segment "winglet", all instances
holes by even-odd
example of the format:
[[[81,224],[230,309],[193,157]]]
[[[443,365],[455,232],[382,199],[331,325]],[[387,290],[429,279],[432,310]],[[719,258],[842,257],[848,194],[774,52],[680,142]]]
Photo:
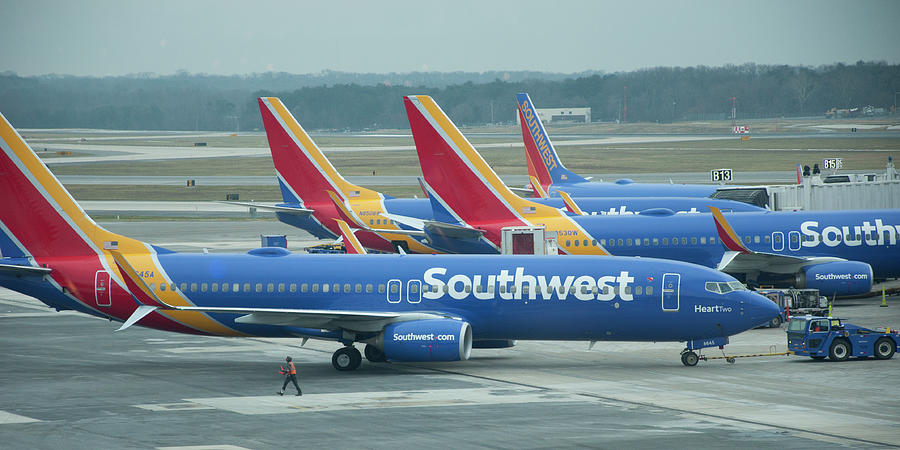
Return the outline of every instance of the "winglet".
[[[366,254],[367,252],[355,235],[354,232],[347,223],[339,219],[334,219],[337,223],[342,235],[346,251],[349,254]]]
[[[798,185],[802,184],[802,168],[801,164],[798,163],[796,167],[797,183]]]
[[[545,188],[541,185],[539,181],[535,176],[529,175],[530,180],[530,184],[535,198],[549,198]]]
[[[334,192],[330,190],[326,192],[342,217],[334,220],[353,223],[355,226],[365,228],[360,225],[360,222],[352,211],[346,204],[343,199]]]
[[[561,191],[557,191],[563,201],[565,205],[567,210],[572,213],[577,215],[582,216],[586,215],[578,206],[568,193]]]
[[[753,253],[742,243],[741,239],[726,220],[719,209],[715,207],[709,206],[713,216],[720,240],[729,250],[744,253]]]
[[[158,306],[173,309],[172,306],[164,302],[157,296],[153,293],[131,265],[119,251],[113,250],[108,251],[113,257],[116,264],[120,270],[124,274],[123,278],[130,293],[135,296],[140,303],[145,305],[154,303]]]
[[[423,179],[421,177],[417,177],[417,180],[421,190],[422,190],[426,198],[429,198],[429,192],[428,190],[423,183]]]

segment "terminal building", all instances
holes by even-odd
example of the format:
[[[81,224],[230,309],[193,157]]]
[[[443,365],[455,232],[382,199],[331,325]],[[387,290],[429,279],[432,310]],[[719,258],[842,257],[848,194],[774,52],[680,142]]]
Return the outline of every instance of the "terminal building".
[[[534,110],[540,119],[545,124],[578,123],[591,123],[591,107],[585,108],[535,108]],[[517,109],[515,114],[517,125],[520,125],[520,118]]]

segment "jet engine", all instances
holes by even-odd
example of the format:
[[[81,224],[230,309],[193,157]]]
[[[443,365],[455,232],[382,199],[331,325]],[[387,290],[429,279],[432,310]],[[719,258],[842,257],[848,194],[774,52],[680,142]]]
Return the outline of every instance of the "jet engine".
[[[470,355],[473,343],[471,327],[467,322],[450,319],[427,319],[394,323],[385,327],[383,333],[378,336],[375,345],[383,350],[387,360],[409,362],[450,361],[467,360]]]
[[[842,296],[866,294],[870,292],[873,284],[873,271],[869,264],[856,261],[840,261],[806,266],[796,276],[796,287],[801,288],[811,288],[818,289],[821,295],[831,296],[835,295]]]

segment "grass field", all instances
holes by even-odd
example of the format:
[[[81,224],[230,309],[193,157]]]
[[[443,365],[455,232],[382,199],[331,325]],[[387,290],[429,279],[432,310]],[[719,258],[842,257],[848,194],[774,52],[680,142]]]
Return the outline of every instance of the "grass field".
[[[653,143],[571,146],[558,146],[557,150],[566,166],[577,172],[588,174],[617,173],[697,172],[726,167],[741,171],[792,170],[796,163],[813,164],[829,157],[843,157],[846,170],[878,170],[883,168],[888,156],[894,149],[900,157],[900,133],[897,138],[866,137],[842,138],[778,138],[743,141],[734,138],[715,140]],[[59,174],[120,175],[175,175],[184,177],[207,175],[274,175],[274,167],[269,157],[245,157],[241,158],[190,159],[143,162],[100,163],[53,166],[53,172]],[[379,175],[421,175],[415,151],[387,151],[373,150],[326,152],[328,158],[343,175],[371,175],[374,169]],[[526,174],[523,147],[485,149],[480,152],[498,174]]]

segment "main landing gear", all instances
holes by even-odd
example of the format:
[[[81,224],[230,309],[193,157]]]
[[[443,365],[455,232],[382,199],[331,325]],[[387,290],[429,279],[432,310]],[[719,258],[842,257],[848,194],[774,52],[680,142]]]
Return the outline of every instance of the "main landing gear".
[[[362,357],[359,351],[354,346],[350,345],[336,350],[332,357],[332,363],[335,369],[339,371],[351,371],[357,369],[361,363]]]

